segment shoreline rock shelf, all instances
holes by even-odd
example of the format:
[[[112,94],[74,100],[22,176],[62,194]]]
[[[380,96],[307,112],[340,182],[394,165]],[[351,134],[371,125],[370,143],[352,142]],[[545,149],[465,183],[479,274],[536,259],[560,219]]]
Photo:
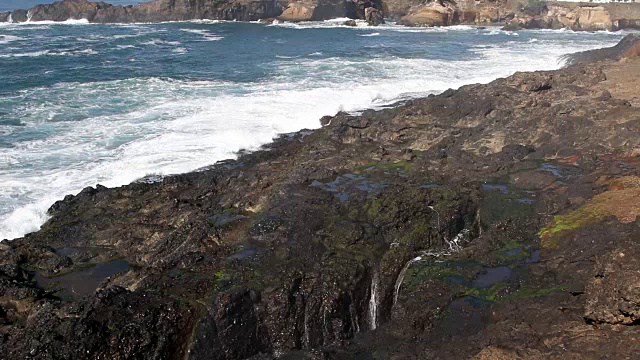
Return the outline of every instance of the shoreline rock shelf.
[[[49,219],[39,231],[16,240],[0,242],[0,353],[7,359],[139,358],[144,359],[343,359],[385,357],[417,359],[575,358],[632,358],[636,353],[640,333],[636,328],[640,265],[638,252],[640,177],[640,62],[637,37],[629,36],[616,48],[577,55],[572,66],[556,71],[521,73],[483,85],[471,85],[377,111],[369,110],[356,117],[342,112],[323,120],[323,128],[282,136],[261,150],[191,173],[114,188],[87,188],[52,205]],[[80,276],[90,271],[98,284],[69,296]]]

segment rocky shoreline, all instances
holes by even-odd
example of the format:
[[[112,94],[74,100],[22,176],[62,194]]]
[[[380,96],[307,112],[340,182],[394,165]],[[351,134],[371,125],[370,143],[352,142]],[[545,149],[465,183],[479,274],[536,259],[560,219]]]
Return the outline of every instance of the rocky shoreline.
[[[37,232],[16,240],[0,242],[0,354],[7,359],[486,359],[634,358],[638,353],[640,305],[640,256],[637,244],[640,186],[640,37],[628,36],[617,48],[574,55],[575,64],[557,71],[521,73],[483,85],[472,85],[355,116],[343,113],[322,118],[323,128],[283,135],[264,149],[189,174],[146,179],[118,188],[87,188],[52,205],[50,220]]]
[[[30,9],[0,13],[0,22],[53,21],[65,21],[71,19],[84,19],[94,23],[140,23],[205,19],[235,21],[319,21],[337,18],[361,19],[374,26],[384,23],[386,19],[408,26],[493,25],[503,26],[504,30],[533,29],[560,29],[564,28],[581,31],[640,29],[640,3],[617,3],[597,4],[585,2],[556,2],[540,0],[434,0],[425,2],[416,0],[239,0],[226,1],[156,0],[132,6],[116,6],[103,2],[91,2],[87,0],[64,0],[52,4],[38,5]],[[344,24],[355,26],[355,21],[348,21]]]

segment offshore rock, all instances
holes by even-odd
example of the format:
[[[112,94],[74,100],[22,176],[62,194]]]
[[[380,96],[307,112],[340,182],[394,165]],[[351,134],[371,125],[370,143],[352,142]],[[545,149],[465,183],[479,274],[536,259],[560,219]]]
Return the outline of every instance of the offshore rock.
[[[383,15],[381,11],[377,9],[372,7],[369,7],[365,9],[365,19],[370,26],[377,26],[385,23]]]
[[[349,0],[302,0],[300,1],[292,1],[287,4],[282,14],[278,19],[284,21],[298,22],[299,21],[319,21],[337,18],[366,19],[365,10],[366,7],[379,7],[379,2],[364,0],[351,1]]]
[[[434,1],[423,5],[419,5],[411,8],[408,13],[400,19],[399,24],[410,26],[448,26],[458,23],[458,16],[455,5],[447,1]]]

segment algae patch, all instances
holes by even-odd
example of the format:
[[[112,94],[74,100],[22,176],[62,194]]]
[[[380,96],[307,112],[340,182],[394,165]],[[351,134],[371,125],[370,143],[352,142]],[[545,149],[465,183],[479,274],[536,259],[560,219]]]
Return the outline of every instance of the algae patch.
[[[624,223],[633,222],[640,214],[640,205],[637,201],[640,196],[640,188],[627,188],[620,190],[609,190],[595,196],[586,204],[566,214],[556,215],[550,224],[540,230],[538,234],[541,239],[541,246],[544,248],[554,248],[558,246],[558,237],[564,233],[584,227],[594,223],[601,222],[606,218],[612,216]],[[626,181],[627,185],[631,182]]]

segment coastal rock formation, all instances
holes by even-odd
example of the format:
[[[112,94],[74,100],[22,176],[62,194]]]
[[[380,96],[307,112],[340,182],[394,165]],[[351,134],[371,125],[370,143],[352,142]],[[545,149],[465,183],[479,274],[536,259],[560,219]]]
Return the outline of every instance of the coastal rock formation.
[[[304,21],[318,21],[338,18],[363,19],[369,21],[366,14],[366,9],[373,9],[378,10],[382,8],[380,0],[358,0],[354,1],[346,0],[303,0],[289,2],[286,6],[282,14],[278,18],[278,20],[295,22]],[[380,24],[384,22],[381,11],[376,14],[374,23]]]
[[[446,26],[458,23],[457,11],[454,5],[447,1],[434,1],[424,5],[420,5],[410,8],[407,15],[404,16],[400,19],[399,24],[410,26]]]
[[[366,8],[376,9],[372,24],[380,24],[386,17],[408,26],[444,26],[460,24],[487,25],[505,25],[506,30],[549,28],[553,29],[566,28],[589,31],[600,30],[640,29],[640,4],[623,4],[619,3],[599,4],[561,2],[545,2],[541,0],[467,0],[452,1],[442,0],[419,1],[415,0],[233,0],[229,1],[203,0],[199,1],[181,0],[155,0],[133,6],[115,6],[102,2],[91,2],[87,0],[64,0],[52,4],[36,6],[30,10],[17,10],[10,13],[0,13],[0,22],[12,21],[16,22],[49,20],[61,22],[70,19],[86,19],[91,22],[106,23],[177,21],[196,19],[206,19],[252,21],[277,18],[282,21],[320,21],[334,18],[367,19]]]
[[[561,70],[518,74],[483,85],[471,85],[359,115],[341,113],[321,119],[323,127],[281,136],[265,148],[192,173],[161,178],[145,178],[121,188],[90,187],[57,202],[48,210],[52,218],[37,232],[16,240],[0,242],[0,353],[6,358],[273,359],[277,358],[366,359],[382,354],[391,358],[436,359],[493,358],[634,358],[640,338],[637,288],[640,179],[640,59],[634,49],[640,46],[640,38],[629,36],[624,45],[608,51],[609,61],[581,62]]]
[[[195,2],[187,0],[157,0],[132,6],[115,6],[102,2],[91,2],[87,0],[65,0],[56,3],[36,6],[29,11],[25,19],[17,19],[15,15],[18,11],[13,12],[14,21],[22,22],[27,20],[36,21],[48,20],[57,21],[64,21],[70,19],[86,19],[91,22],[102,23],[156,22],[163,21],[175,21],[197,19],[209,19],[251,21],[268,18],[273,18],[281,14],[282,10],[278,1],[274,0],[236,0],[228,2],[220,2],[212,0],[207,0]]]
[[[283,12],[278,18],[279,20],[288,21],[312,21],[314,12],[316,6],[310,2],[291,2]]]
[[[587,31],[614,30],[640,28],[640,4],[622,4],[618,3],[602,4],[574,3],[566,2],[549,2],[534,12],[524,11],[520,12],[507,24],[506,29],[551,29],[568,28],[577,31]]]
[[[369,7],[365,9],[365,19],[369,25],[373,26],[377,26],[385,23],[383,15],[381,11],[377,9],[372,7]]]

